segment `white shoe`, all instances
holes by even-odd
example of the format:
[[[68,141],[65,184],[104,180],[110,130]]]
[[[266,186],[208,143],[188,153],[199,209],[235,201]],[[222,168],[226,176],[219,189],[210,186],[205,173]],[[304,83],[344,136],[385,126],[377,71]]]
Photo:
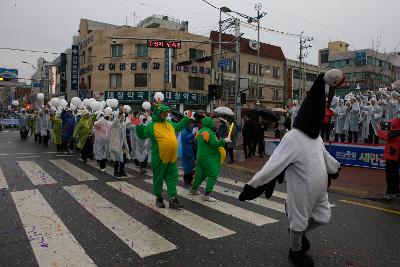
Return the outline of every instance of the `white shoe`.
[[[200,192],[198,190],[190,189],[189,194],[192,195],[200,195]]]
[[[101,171],[106,172],[107,171],[105,167],[104,169],[100,169]]]
[[[67,155],[68,153],[69,152],[64,152],[64,155]]]
[[[214,202],[218,201],[214,198],[208,195],[203,195],[202,199],[205,201]]]

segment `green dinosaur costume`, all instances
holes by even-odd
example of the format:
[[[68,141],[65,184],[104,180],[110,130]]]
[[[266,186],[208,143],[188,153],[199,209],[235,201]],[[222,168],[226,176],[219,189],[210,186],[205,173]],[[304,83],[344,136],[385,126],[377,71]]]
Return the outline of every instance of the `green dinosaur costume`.
[[[197,156],[196,163],[195,176],[194,181],[192,185],[192,190],[197,190],[206,177],[208,177],[206,188],[206,193],[210,193],[212,192],[220,172],[221,164],[225,158],[226,155],[223,147],[225,144],[225,140],[218,140],[215,134],[212,129],[214,128],[214,122],[212,118],[208,117],[202,119],[202,128],[196,133],[197,149]]]
[[[182,131],[190,121],[190,119],[186,117],[182,119],[179,123],[174,123],[169,120],[160,118],[160,114],[163,112],[169,111],[169,107],[165,106],[160,102],[153,107],[152,120],[147,126],[139,125],[136,127],[136,131],[139,138],[142,139],[150,138],[152,146],[151,151],[151,155],[153,175],[153,192],[156,197],[160,198],[162,194],[163,180],[166,184],[169,198],[174,198],[177,193],[176,188],[178,177],[178,168],[177,164],[178,148],[178,142],[176,136],[176,132]]]
[[[59,145],[61,145],[62,141],[62,121],[60,117],[61,116],[55,115],[57,116],[52,116],[50,119],[52,123],[53,129],[53,140],[54,144]]]
[[[92,132],[94,121],[94,117],[92,116],[93,117],[87,116],[89,117],[82,116],[75,128],[73,135],[74,140],[75,140],[79,139],[77,146],[79,149],[83,149],[84,145],[85,145],[86,141],[91,134]]]

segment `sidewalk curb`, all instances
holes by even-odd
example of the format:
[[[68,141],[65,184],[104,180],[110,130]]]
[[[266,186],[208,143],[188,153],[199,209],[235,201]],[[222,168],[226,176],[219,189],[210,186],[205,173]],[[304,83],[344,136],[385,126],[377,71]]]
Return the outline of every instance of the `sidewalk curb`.
[[[243,171],[249,174],[253,175],[257,173],[258,172],[251,169],[246,168],[235,164],[224,164],[223,166],[227,168],[235,169],[238,170]]]

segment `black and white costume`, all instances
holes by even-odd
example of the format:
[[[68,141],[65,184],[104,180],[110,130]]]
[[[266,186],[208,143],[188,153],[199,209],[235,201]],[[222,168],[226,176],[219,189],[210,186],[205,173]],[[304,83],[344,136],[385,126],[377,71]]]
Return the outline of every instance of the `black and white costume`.
[[[246,200],[253,199],[263,193],[268,197],[272,195],[276,179],[282,179],[283,174],[287,181],[287,192],[286,209],[289,220],[291,243],[290,258],[296,266],[313,266],[313,259],[304,253],[309,247],[309,243],[304,234],[306,230],[310,227],[310,223],[327,224],[330,220],[331,214],[327,190],[333,174],[335,179],[339,171],[340,165],[326,150],[320,134],[325,112],[325,83],[335,86],[341,82],[343,78],[342,71],[332,70],[324,74],[319,75],[299,110],[291,131],[284,136],[276,149],[262,169],[256,173],[252,180],[248,182],[240,196],[240,200]]]

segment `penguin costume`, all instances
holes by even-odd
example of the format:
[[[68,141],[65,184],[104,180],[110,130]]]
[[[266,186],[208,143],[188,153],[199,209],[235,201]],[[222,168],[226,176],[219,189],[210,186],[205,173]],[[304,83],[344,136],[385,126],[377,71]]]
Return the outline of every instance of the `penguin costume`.
[[[328,104],[333,97],[335,87],[343,81],[344,77],[342,71],[334,69],[319,75],[302,103],[293,125],[293,129],[284,136],[276,149],[264,166],[244,187],[239,197],[241,201],[253,199],[263,194],[268,198],[272,195],[276,181],[281,183],[285,177],[287,181],[287,188],[286,213],[288,214],[291,245],[288,258],[297,266],[314,266],[312,258],[305,252],[310,248],[310,244],[305,235],[306,231],[320,224],[327,224],[330,220],[331,214],[327,190],[330,184],[330,180],[338,177],[340,165],[326,150],[320,134],[325,113],[325,84],[330,85]]]

